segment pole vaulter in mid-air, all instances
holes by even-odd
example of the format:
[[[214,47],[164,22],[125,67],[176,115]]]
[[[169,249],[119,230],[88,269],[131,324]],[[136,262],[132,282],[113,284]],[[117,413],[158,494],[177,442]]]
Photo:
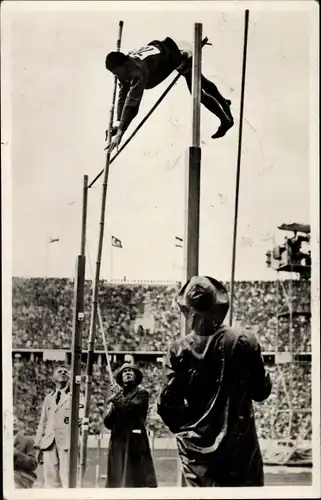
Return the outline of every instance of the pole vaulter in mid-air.
[[[182,74],[186,81],[188,88],[192,93],[192,57],[193,49],[185,43],[178,44],[168,37],[164,40],[155,40],[140,49],[132,51],[127,54],[118,51],[110,52],[106,58],[106,69],[112,72],[119,79],[119,88],[117,112],[117,122],[113,129],[113,138],[109,147],[110,151],[119,146],[124,133],[137,114],[145,89],[152,89],[162,82],[175,70],[179,71],[184,67]],[[223,97],[214,83],[201,75],[201,102],[206,108],[220,119],[221,123],[217,131],[212,135],[213,139],[223,137],[229,129],[233,126],[234,122],[230,109],[231,101]]]

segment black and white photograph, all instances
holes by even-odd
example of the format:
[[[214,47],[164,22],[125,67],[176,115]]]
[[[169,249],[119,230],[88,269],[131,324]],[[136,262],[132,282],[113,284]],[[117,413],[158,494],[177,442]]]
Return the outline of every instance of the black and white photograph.
[[[4,499],[130,498],[318,498],[320,494],[320,390],[318,80],[318,4],[313,1],[240,2],[218,1],[6,1],[2,3],[1,30],[1,84],[2,273],[3,459]]]

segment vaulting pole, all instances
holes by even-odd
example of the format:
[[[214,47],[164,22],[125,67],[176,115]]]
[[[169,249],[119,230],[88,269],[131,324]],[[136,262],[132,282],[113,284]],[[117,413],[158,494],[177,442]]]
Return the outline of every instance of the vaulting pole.
[[[238,223],[238,210],[239,194],[240,172],[241,164],[242,144],[243,122],[244,101],[246,72],[247,52],[248,33],[249,17],[249,10],[245,10],[245,23],[244,36],[243,57],[242,78],[241,89],[240,114],[239,136],[238,141],[237,171],[236,178],[235,204],[234,223],[233,240],[232,263],[231,280],[230,303],[230,308],[229,323],[231,327],[233,323],[234,290],[235,271],[236,255],[237,229]]]
[[[78,424],[81,381],[81,366],[82,344],[82,334],[84,315],[84,296],[85,274],[85,262],[86,264],[85,249],[87,214],[88,176],[84,175],[83,192],[82,228],[81,235],[81,247],[80,254],[77,258],[75,288],[73,329],[72,346],[72,358],[71,363],[72,367],[71,374],[71,408],[69,424],[69,461],[68,465],[69,469],[68,484],[68,488],[77,488],[78,450],[79,428]]]
[[[89,416],[93,366],[94,351],[98,306],[98,291],[100,276],[100,270],[103,245],[106,205],[108,180],[110,161],[110,150],[107,148],[103,182],[99,238],[96,264],[95,277],[93,285],[92,307],[89,338],[88,347],[88,352],[86,376],[86,388],[84,408],[84,417],[83,422],[80,461],[80,487],[83,487],[86,468],[87,454],[87,448],[89,425]],[[115,76],[114,83],[114,89],[110,114],[108,133],[108,146],[111,143],[113,122],[117,87],[117,79]],[[117,43],[117,50],[120,50],[123,27],[123,21],[119,21],[119,33]]]

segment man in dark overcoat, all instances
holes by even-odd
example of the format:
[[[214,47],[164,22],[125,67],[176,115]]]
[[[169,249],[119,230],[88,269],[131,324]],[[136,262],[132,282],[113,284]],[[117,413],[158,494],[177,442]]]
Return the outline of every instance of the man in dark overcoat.
[[[176,436],[179,455],[181,460],[184,485],[198,487],[260,486],[264,484],[263,466],[261,453],[256,431],[252,400],[260,402],[269,397],[271,390],[271,380],[265,369],[260,346],[254,334],[248,331],[241,331],[223,324],[229,305],[228,293],[224,286],[213,278],[197,276],[188,281],[179,293],[178,304],[187,321],[189,332],[186,337],[175,341],[170,347],[165,365],[166,382],[161,392],[158,404],[158,412],[164,422]]]
[[[112,488],[125,487],[157,487],[156,477],[147,434],[145,426],[149,400],[149,393],[144,389],[139,387],[143,376],[141,371],[134,364],[126,363],[119,369],[115,380],[122,389],[112,397],[108,405],[107,413],[104,419],[104,424],[111,432],[108,455],[106,487]]]

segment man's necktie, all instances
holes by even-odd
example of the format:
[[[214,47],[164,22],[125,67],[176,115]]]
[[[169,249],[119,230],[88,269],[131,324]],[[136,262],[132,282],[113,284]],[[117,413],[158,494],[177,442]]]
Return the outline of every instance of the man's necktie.
[[[57,393],[56,400],[56,404],[57,406],[59,402],[61,397],[61,391],[59,391]]]

